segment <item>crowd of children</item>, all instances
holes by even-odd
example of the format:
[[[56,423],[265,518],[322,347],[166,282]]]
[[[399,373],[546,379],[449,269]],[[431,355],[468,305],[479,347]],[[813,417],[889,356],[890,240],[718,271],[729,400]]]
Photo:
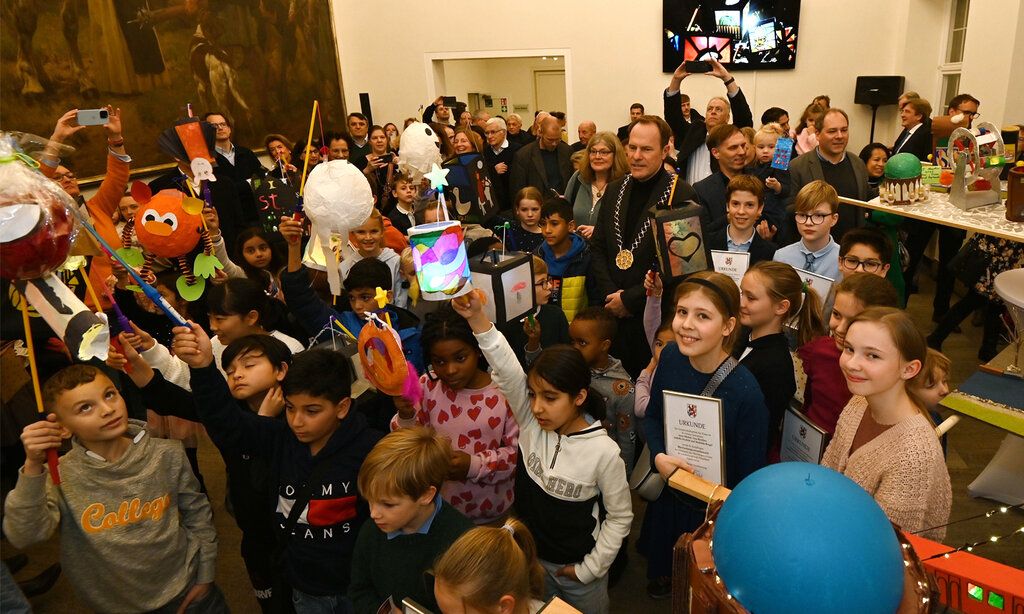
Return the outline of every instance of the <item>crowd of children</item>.
[[[526,187],[512,199],[512,222],[496,230],[466,224],[470,254],[503,247],[532,255],[534,309],[520,320],[491,322],[477,293],[441,303],[422,299],[405,235],[412,226],[437,220],[437,204],[409,176],[391,174],[388,204],[339,241],[350,244],[339,263],[344,297],[325,292],[322,274],[304,256],[309,230],[300,218],[284,217],[274,232],[251,227],[230,238],[230,258],[215,211],[206,215],[225,272],[192,309],[176,293],[174,281],[157,274],[157,289],[189,318],[188,326],[171,327],[153,306],[124,289],[123,270],[115,295],[133,320],[132,330],[119,331],[104,366],[72,365],[50,378],[43,391],[48,417],[22,432],[26,460],[5,503],[4,532],[17,547],[45,540],[60,526],[63,567],[84,604],[101,611],[218,612],[228,608],[213,579],[218,542],[194,450],[196,438],[208,435],[220,453],[229,483],[227,506],[242,534],[241,554],[262,612],[392,612],[411,602],[438,612],[532,612],[555,595],[585,613],[608,612],[610,571],[623,557],[635,512],[644,516],[636,545],[645,558],[652,597],[671,593],[672,548],[679,536],[704,522],[705,503],[667,489],[636,512],[626,476],[644,462],[665,478],[693,467],[666,447],[664,392],[712,396],[722,401],[726,486],[732,488],[758,468],[779,460],[783,416],[796,398],[809,419],[833,437],[821,462],[850,476],[872,494],[891,519],[910,532],[944,524],[950,508],[950,482],[931,416],[945,392],[949,365],[900,309],[905,299],[886,278],[893,246],[881,231],[855,228],[836,241],[830,232],[838,220],[838,195],[825,181],[813,181],[794,196],[795,242],[784,245],[789,180],[769,168],[779,126],[770,123],[752,136],[755,172],[728,181],[725,228],[704,237],[708,249],[750,252],[751,260],[739,284],[720,272],[705,271],[668,281],[652,270],[645,282],[644,338],[621,340],[619,321],[606,307],[586,304],[591,252],[567,199]],[[394,396],[368,391],[353,358],[353,343],[372,315],[390,323],[418,376],[417,393]],[[653,359],[632,376],[610,351],[616,341],[649,346]],[[46,455],[70,437],[73,446],[60,460],[61,485],[45,476]],[[820,293],[806,272],[835,282]],[[804,127],[801,144],[815,136]]]

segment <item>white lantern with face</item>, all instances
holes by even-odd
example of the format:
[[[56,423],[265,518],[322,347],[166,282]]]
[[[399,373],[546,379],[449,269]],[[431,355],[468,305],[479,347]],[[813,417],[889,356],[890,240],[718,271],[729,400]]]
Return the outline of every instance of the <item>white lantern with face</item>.
[[[419,183],[434,164],[440,165],[442,161],[440,150],[440,139],[431,127],[421,122],[414,122],[407,127],[401,136],[400,147],[399,170],[411,179],[413,183]]]

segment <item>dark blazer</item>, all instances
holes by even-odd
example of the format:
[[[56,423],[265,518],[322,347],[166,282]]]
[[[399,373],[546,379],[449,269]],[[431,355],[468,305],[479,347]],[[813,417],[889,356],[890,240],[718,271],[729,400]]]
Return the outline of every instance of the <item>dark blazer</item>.
[[[929,156],[932,152],[932,135],[930,127],[930,121],[925,121],[909,138],[903,139],[907,129],[903,130],[897,139],[892,149],[892,154],[903,153],[910,153],[916,156],[923,162],[927,161]]]
[[[617,138],[624,143],[628,140],[631,123],[625,125],[618,128],[616,134]]]
[[[505,212],[511,209],[511,200],[514,195],[510,190],[510,179],[513,172],[514,159],[515,153],[521,148],[518,144],[508,140],[509,146],[496,155],[489,144],[485,144],[483,154],[487,175],[491,182],[492,194],[499,211]],[[505,173],[499,174],[494,169],[499,163],[505,163],[508,167]]]
[[[237,145],[233,145],[235,153],[235,160],[234,164],[230,163],[222,154],[216,153],[217,168],[232,176],[238,180],[245,181],[256,175],[263,177],[267,174],[267,169],[263,166],[254,152],[247,148]]]
[[[586,142],[578,141],[570,145],[571,149],[574,153],[583,150],[586,146]]]
[[[663,95],[664,109],[664,118],[672,129],[675,136],[675,145],[679,152],[677,163],[680,168],[684,168],[691,154],[700,146],[706,146],[707,128],[703,117],[691,111],[691,122],[686,122],[682,115],[679,92],[669,95],[666,90]],[[732,123],[738,127],[753,127],[753,119],[751,110],[741,89],[735,96],[730,98],[731,115]],[[711,167],[714,172],[718,169],[717,160],[711,157]]]
[[[525,130],[520,130],[520,132],[514,135],[507,133],[507,138],[511,144],[515,144],[519,147],[525,146],[535,141],[535,138],[532,134]]]
[[[527,186],[532,186],[540,189],[546,196],[549,189],[554,189],[560,193],[564,191],[567,182],[574,171],[571,159],[572,152],[570,146],[562,141],[558,142],[556,149],[561,178],[559,185],[549,184],[538,141],[534,142],[519,149],[514,155],[509,187],[509,192],[513,198],[518,191]]]
[[[755,231],[753,237],[749,250],[750,256],[750,265],[766,260],[772,260],[777,248],[775,243],[765,240]],[[704,236],[706,250],[716,250],[727,251],[727,227],[723,227],[722,229],[708,233]],[[708,262],[711,263],[710,253],[708,253]]]

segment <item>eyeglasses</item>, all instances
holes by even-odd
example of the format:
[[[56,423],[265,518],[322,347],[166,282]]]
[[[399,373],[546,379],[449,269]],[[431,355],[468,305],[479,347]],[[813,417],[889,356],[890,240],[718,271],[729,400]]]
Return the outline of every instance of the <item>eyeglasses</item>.
[[[549,278],[545,278],[541,280],[534,283],[534,287],[539,287],[545,289],[550,289],[552,283]]]
[[[968,117],[973,118],[977,118],[981,116],[981,112],[975,112],[966,110],[962,110],[958,109],[958,112]]]
[[[53,175],[52,179],[57,182],[61,182],[65,180],[76,180],[76,175],[70,171],[66,173],[58,173]]]
[[[818,225],[822,224],[824,220],[834,214],[811,213],[813,214],[799,213],[795,213],[795,221],[799,224],[804,224],[810,221],[811,225]]]
[[[841,261],[844,267],[849,270],[854,271],[860,267],[867,273],[873,273],[879,270],[883,266],[882,262],[875,260],[861,260],[855,257],[849,256],[841,258]]]
[[[609,150],[592,149],[589,151],[589,155],[594,156],[602,157],[611,156],[613,152]]]
[[[227,127],[229,125],[225,122],[207,122],[212,126],[216,128]]]

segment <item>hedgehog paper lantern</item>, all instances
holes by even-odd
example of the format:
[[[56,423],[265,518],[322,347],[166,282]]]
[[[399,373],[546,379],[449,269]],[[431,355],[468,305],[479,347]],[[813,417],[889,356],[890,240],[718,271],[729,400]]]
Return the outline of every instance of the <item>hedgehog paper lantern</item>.
[[[183,275],[177,281],[177,288],[182,297],[192,302],[201,296],[205,288],[205,279],[214,275],[216,270],[224,267],[213,253],[213,244],[206,229],[202,213],[204,202],[172,189],[163,190],[153,196],[145,184],[137,182],[131,187],[133,195],[140,205],[133,220],[129,225],[142,249],[141,257],[136,248],[123,248],[119,250],[129,263],[141,263],[143,275],[152,279],[151,267],[155,257],[174,260]],[[205,243],[203,251],[195,258],[194,265],[190,265],[187,257],[201,240]],[[131,241],[130,232],[126,231],[121,240],[127,246]]]

